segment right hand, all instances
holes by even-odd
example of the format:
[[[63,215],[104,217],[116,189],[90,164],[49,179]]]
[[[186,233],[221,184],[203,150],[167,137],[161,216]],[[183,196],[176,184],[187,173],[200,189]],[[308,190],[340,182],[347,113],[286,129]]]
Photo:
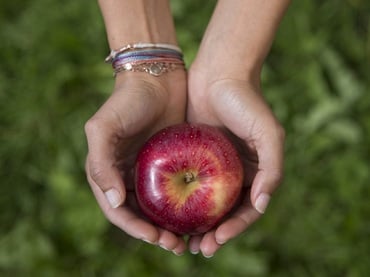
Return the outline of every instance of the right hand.
[[[99,110],[87,121],[85,128],[88,144],[88,153],[86,161],[86,172],[89,183],[99,205],[107,218],[115,225],[131,236],[172,251],[176,254],[182,254],[186,249],[186,245],[183,239],[170,232],[155,226],[146,220],[140,212],[136,202],[133,175],[135,161],[137,153],[146,140],[155,132],[167,126],[183,122],[185,118],[186,94],[186,71],[178,70],[159,77],[151,76],[147,73],[133,72],[124,72],[117,75],[114,92]]]

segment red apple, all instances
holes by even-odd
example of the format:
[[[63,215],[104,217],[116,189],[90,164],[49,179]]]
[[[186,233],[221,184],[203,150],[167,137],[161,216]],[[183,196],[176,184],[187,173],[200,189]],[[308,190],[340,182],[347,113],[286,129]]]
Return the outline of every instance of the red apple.
[[[157,225],[175,233],[181,235],[187,234],[192,235],[204,233],[214,227],[235,205],[241,190],[243,179],[243,170],[242,163],[234,146],[228,138],[220,129],[206,125],[184,123],[165,128],[149,139],[138,154],[135,173],[136,194],[139,205],[145,215]]]

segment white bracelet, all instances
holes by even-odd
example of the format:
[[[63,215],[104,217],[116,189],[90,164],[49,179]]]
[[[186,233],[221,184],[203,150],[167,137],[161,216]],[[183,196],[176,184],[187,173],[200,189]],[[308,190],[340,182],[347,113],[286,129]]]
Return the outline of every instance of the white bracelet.
[[[182,54],[182,50],[177,46],[172,44],[160,43],[144,43],[140,42],[133,44],[129,44],[116,50],[111,50],[110,54],[106,57],[105,62],[110,62],[115,59],[116,56],[121,53],[131,50],[135,49],[152,48],[159,48],[168,49],[176,51]]]

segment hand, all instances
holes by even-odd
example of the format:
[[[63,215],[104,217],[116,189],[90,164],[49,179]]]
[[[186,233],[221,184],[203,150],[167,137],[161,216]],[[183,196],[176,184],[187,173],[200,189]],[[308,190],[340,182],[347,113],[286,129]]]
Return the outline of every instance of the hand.
[[[126,72],[118,74],[113,94],[87,123],[85,127],[88,143],[88,154],[86,162],[86,170],[88,181],[101,208],[107,218],[115,225],[133,237],[160,246],[177,254],[184,252],[186,248],[184,240],[170,232],[154,226],[143,218],[136,203],[133,179],[133,170],[137,152],[150,135],[164,127],[184,121],[186,98],[186,72],[178,70],[159,77],[150,76],[146,73],[132,72]]]
[[[254,85],[252,81],[243,80],[223,79],[207,82],[206,73],[191,69],[189,78],[188,109],[188,121],[204,123],[228,129],[234,136],[240,147],[240,152],[245,167],[244,194],[242,203],[232,215],[216,228],[200,236],[195,236],[189,239],[189,250],[194,253],[201,251],[205,257],[213,256],[220,246],[241,233],[264,213],[271,195],[281,181],[283,172],[283,151],[284,131],[263,98],[258,85]]]

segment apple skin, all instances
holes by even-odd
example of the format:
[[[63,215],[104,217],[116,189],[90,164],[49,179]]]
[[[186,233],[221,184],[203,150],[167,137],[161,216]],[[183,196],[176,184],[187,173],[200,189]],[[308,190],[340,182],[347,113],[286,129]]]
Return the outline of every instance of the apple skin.
[[[217,128],[208,125],[183,123],[165,128],[154,135],[144,144],[137,157],[135,172],[135,185],[137,201],[143,212],[148,218],[160,227],[180,235],[191,235],[202,234],[215,227],[234,206],[239,198],[243,181],[243,167],[237,151],[224,132]]]

